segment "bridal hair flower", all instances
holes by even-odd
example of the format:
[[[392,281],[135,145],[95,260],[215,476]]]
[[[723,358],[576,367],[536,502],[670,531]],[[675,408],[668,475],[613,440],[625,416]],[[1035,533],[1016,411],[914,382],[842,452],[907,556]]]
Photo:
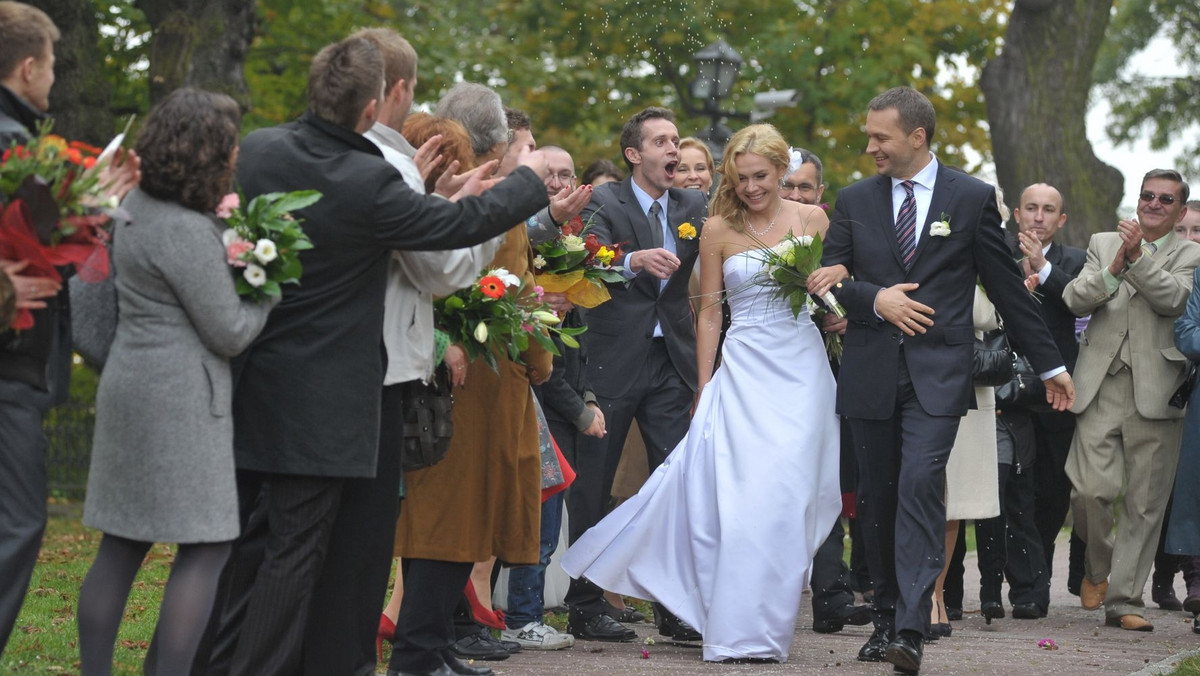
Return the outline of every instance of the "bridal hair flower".
[[[678,227],[677,232],[679,238],[683,240],[693,240],[697,235],[697,229],[689,222],[684,222]]]

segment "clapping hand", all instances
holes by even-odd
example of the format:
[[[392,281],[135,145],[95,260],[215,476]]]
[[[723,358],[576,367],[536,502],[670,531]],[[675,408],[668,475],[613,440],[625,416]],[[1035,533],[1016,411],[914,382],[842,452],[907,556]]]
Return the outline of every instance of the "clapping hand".
[[[419,171],[423,181],[428,179],[433,171],[443,158],[439,151],[443,137],[441,134],[434,134],[414,153],[413,160]]]
[[[907,336],[913,336],[917,333],[923,334],[934,323],[931,317],[934,313],[933,308],[908,298],[907,293],[917,289],[920,285],[913,283],[902,283],[879,290],[875,300],[875,311],[885,320],[901,329]]]
[[[1034,273],[1038,272],[1046,265],[1046,261],[1043,251],[1043,245],[1035,232],[1020,232],[1018,234],[1019,246],[1024,258],[1028,270]]]
[[[1142,254],[1141,245],[1143,234],[1139,223],[1135,220],[1127,219],[1119,221],[1118,232],[1123,244],[1118,249],[1108,269],[1113,276],[1119,276],[1129,264],[1136,260]]]
[[[101,194],[106,198],[115,198],[117,202],[121,201],[127,193],[140,183],[141,175],[140,168],[141,160],[134,150],[118,149],[112,156],[111,160],[104,163],[100,169],[98,184]]]

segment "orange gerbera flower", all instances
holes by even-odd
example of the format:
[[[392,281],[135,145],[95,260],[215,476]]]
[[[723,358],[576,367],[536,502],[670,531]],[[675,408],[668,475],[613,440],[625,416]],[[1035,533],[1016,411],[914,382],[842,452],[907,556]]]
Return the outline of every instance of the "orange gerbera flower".
[[[505,293],[505,287],[503,281],[499,278],[495,276],[484,276],[479,281],[479,285],[481,290],[484,295],[490,298],[495,299],[501,298]]]

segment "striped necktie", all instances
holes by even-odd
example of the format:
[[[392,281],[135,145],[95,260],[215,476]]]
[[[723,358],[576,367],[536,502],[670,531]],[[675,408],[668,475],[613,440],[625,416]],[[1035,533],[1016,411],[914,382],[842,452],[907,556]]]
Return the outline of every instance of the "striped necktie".
[[[915,252],[916,204],[913,189],[914,183],[910,180],[905,180],[900,183],[905,191],[906,195],[898,213],[895,226],[902,260],[906,268],[910,267]]]

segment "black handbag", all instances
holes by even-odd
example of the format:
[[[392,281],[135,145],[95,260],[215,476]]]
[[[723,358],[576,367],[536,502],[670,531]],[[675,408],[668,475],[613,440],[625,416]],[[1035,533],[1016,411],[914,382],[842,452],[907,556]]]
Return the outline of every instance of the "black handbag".
[[[445,457],[448,451],[453,431],[452,413],[453,403],[452,385],[447,367],[442,363],[436,369],[430,382],[413,381],[402,384],[403,443],[401,450],[401,460],[404,471],[417,470],[435,465]]]
[[[1196,385],[1197,377],[1197,366],[1195,362],[1189,360],[1186,368],[1184,381],[1171,397],[1169,401],[1169,406],[1180,409],[1184,409],[1187,405],[1192,391]]]
[[[999,386],[1010,381],[1013,375],[1013,351],[1003,327],[985,332],[982,339],[975,338],[972,371],[974,386]]]
[[[1053,412],[1053,407],[1047,402],[1045,386],[1039,374],[1035,372],[1028,359],[1014,351],[1012,360],[1013,370],[1012,376],[1007,382],[995,387],[996,406],[998,410],[1017,408],[1039,413]]]

